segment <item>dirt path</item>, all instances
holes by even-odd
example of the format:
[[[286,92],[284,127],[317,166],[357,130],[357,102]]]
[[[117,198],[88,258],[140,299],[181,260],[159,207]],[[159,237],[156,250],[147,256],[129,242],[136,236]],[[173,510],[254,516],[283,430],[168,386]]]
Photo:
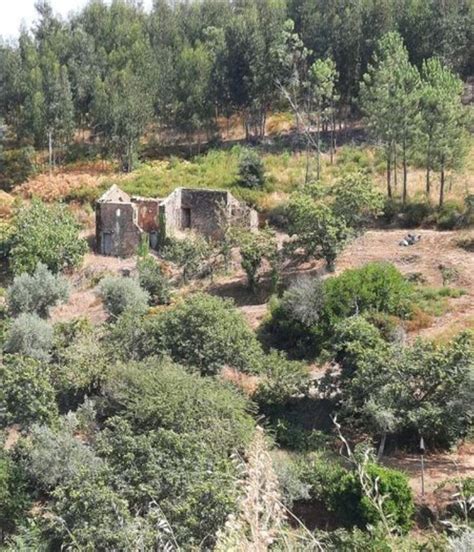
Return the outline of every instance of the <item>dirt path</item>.
[[[436,491],[440,484],[447,480],[461,478],[474,477],[474,443],[464,443],[457,451],[453,452],[431,454],[425,455],[425,497],[421,496],[421,459],[419,454],[406,454],[387,457],[382,461],[385,465],[399,470],[405,472],[409,479],[409,482],[417,501],[430,502],[436,501],[438,493]]]

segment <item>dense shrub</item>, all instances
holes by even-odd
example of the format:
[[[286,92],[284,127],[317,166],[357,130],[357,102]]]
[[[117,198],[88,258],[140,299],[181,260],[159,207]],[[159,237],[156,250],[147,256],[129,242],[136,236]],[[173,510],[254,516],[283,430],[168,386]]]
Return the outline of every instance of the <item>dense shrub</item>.
[[[11,149],[5,150],[0,147],[0,190],[9,191],[16,185],[25,182],[29,177],[33,175],[36,169],[34,155],[35,153],[33,148],[29,147],[18,149]]]
[[[128,508],[128,503],[101,478],[91,478],[90,474],[85,473],[64,485],[59,486],[54,492],[53,514],[58,521],[52,525],[49,532],[54,541],[59,542],[65,547],[71,548],[75,547],[84,550],[134,550],[139,545],[143,545],[145,550],[153,544],[151,538],[147,538],[144,521],[134,519]],[[155,534],[155,542],[158,541],[159,529]]]
[[[119,365],[111,372],[103,391],[104,398],[99,415],[107,418],[104,428],[96,438],[95,448],[100,457],[107,461],[114,486],[133,508],[146,514],[153,502],[157,502],[171,525],[180,544],[197,545],[203,540],[210,545],[218,528],[222,526],[235,506],[235,466],[230,459],[231,452],[244,449],[252,437],[255,423],[249,413],[249,404],[245,398],[230,387],[214,379],[201,377],[167,361],[152,359],[145,362]]]
[[[139,260],[137,264],[140,286],[149,293],[151,305],[155,305],[168,304],[170,300],[170,283],[168,277],[166,276],[162,267],[152,256],[148,256]]]
[[[32,275],[24,273],[15,277],[13,282],[7,291],[7,301],[11,312],[14,316],[23,313],[34,313],[43,318],[47,318],[49,313],[50,308],[62,302],[67,301],[69,294],[69,287],[67,281],[63,276],[55,275],[43,264],[39,263]]]
[[[372,181],[366,173],[360,172],[353,172],[341,178],[338,182],[331,190],[331,196],[333,197],[332,208],[335,215],[344,219],[350,228],[360,229],[374,221],[376,217],[382,213],[384,200],[381,192],[376,189]]]
[[[98,293],[102,300],[107,311],[111,317],[117,317],[127,311],[132,311],[138,314],[146,311],[148,306],[149,296],[148,292],[141,288],[137,280],[130,278],[109,276],[104,278],[99,284]]]
[[[15,274],[20,274],[24,272],[33,273],[39,263],[42,263],[55,273],[68,268],[76,266],[82,261],[83,256],[87,250],[87,242],[79,236],[80,228],[72,215],[63,204],[47,205],[38,200],[34,200],[31,204],[20,209],[15,216],[10,244],[10,266]]]
[[[203,374],[215,374],[226,365],[245,371],[256,371],[260,369],[263,353],[254,333],[230,300],[225,300],[205,294],[199,293],[187,298],[185,302],[149,317],[141,318],[130,313],[120,317],[110,330],[108,341],[112,354],[121,359],[142,359],[149,356],[166,355],[188,367],[197,369]]]
[[[202,276],[207,273],[206,262],[208,261],[212,251],[211,245],[201,236],[193,236],[186,239],[178,239],[168,238],[161,252],[163,258],[176,264],[182,269],[182,280],[185,283],[194,278]]]
[[[104,332],[102,327],[95,328],[82,319],[67,323],[56,324],[51,368],[60,405],[66,411],[70,410],[83,401],[86,397],[98,392],[112,361],[112,355],[108,354],[106,346],[102,340]]]
[[[0,543],[8,534],[13,532],[18,524],[23,520],[26,515],[28,509],[31,505],[31,500],[28,495],[26,485],[26,479],[20,467],[16,464],[8,453],[1,446],[0,451]]]
[[[380,514],[370,500],[363,491],[357,474],[353,471],[346,469],[336,461],[325,455],[313,454],[301,462],[301,480],[310,486],[309,492],[311,499],[323,504],[327,510],[335,515],[338,522],[347,527],[356,526],[363,528],[369,524],[376,525],[380,520]],[[414,511],[414,503],[407,477],[400,472],[374,464],[368,463],[365,468],[367,475],[372,481],[373,486],[377,482],[378,490],[380,494],[386,497],[382,504],[384,515],[390,519],[390,523],[403,535],[411,528]]]
[[[265,168],[262,160],[256,151],[249,149],[245,149],[240,157],[238,167],[238,178],[237,183],[241,186],[248,188],[261,188],[265,182]]]
[[[438,228],[442,230],[452,230],[460,224],[462,219],[462,209],[457,202],[451,201],[446,201],[443,205],[439,210],[437,214],[436,220]]]
[[[271,304],[271,318],[262,330],[262,338],[272,346],[286,349],[296,356],[314,356],[330,345],[335,327],[341,320],[359,314],[376,317],[376,313],[401,317],[407,317],[411,314],[413,296],[412,287],[395,267],[387,263],[370,263],[359,269],[346,270],[338,276],[321,281],[317,279],[297,281],[285,292],[281,300]]]
[[[372,262],[358,269],[345,270],[342,274],[335,278],[328,279],[325,283],[325,314],[331,322],[343,318],[372,310],[399,316],[408,316],[411,310],[411,300],[412,288],[399,271],[391,263]]]
[[[55,392],[50,379],[50,373],[48,367],[31,358],[23,357],[16,355],[4,355],[0,360],[0,379],[1,383],[0,392],[0,427],[4,428],[16,423],[26,427],[35,422],[42,423],[49,423],[57,418],[57,410],[55,398]]]
[[[378,490],[381,495],[386,497],[382,506],[384,514],[397,529],[401,534],[406,534],[412,526],[412,520],[414,512],[414,504],[411,490],[409,485],[407,476],[397,470],[391,469],[375,464],[369,464],[367,468],[368,475],[374,483],[377,482]],[[373,504],[366,496],[362,496],[360,503],[361,516],[365,524],[376,524],[380,519],[380,515]]]
[[[402,217],[403,225],[408,228],[412,228],[421,226],[434,212],[433,207],[426,201],[414,201],[412,202],[408,202],[402,209]]]
[[[4,348],[5,352],[10,353],[15,353],[31,357],[40,360],[48,360],[53,343],[53,329],[47,322],[40,318],[35,314],[24,313],[19,315],[18,318],[12,321],[7,332]]]
[[[203,374],[214,374],[227,365],[243,371],[259,371],[263,353],[255,335],[241,314],[230,300],[225,300],[200,293],[190,297],[179,305],[150,319],[147,332],[157,344],[156,351],[166,352],[176,361],[198,369]]]
[[[122,414],[139,431],[162,428],[179,433],[201,432],[216,448],[239,446],[247,441],[252,431],[253,421],[247,413],[248,404],[245,398],[237,394],[219,382],[190,373],[166,360],[151,359],[144,362],[121,365],[111,371],[104,389],[106,413]]]
[[[309,376],[307,366],[299,362],[287,360],[283,354],[273,351],[264,358],[262,370],[264,374],[263,378],[254,397],[255,401],[262,406],[283,405],[306,390],[309,383]]]

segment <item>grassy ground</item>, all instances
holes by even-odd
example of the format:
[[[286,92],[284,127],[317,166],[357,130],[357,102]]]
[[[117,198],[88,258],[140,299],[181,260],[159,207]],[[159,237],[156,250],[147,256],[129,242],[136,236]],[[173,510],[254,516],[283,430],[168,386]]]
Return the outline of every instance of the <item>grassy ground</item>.
[[[76,164],[64,167],[56,175],[43,174],[16,188],[12,194],[26,197],[39,196],[48,201],[59,200],[92,203],[108,186],[115,183],[131,194],[149,197],[165,197],[178,186],[228,189],[236,196],[254,205],[262,211],[267,211],[286,198],[291,192],[304,183],[307,169],[306,153],[281,149],[270,154],[265,148],[260,149],[266,172],[266,183],[260,190],[250,189],[238,185],[238,164],[242,149],[241,145],[230,148],[215,149],[187,160],[173,156],[143,163],[131,174],[125,175],[112,171],[110,165],[105,165],[101,162],[87,164],[82,172]],[[358,170],[369,171],[380,190],[385,191],[385,166],[380,151],[372,147],[346,145],[339,148],[332,164],[327,153],[322,154],[322,182],[330,185],[346,173]],[[474,145],[463,168],[447,175],[446,200],[461,204],[464,197],[474,191]],[[408,187],[410,200],[424,200],[424,170],[410,166]],[[432,203],[436,205],[438,190],[437,176],[433,175]],[[316,161],[314,155],[309,161],[309,177],[315,179]],[[401,195],[401,171],[399,169],[395,195]]]

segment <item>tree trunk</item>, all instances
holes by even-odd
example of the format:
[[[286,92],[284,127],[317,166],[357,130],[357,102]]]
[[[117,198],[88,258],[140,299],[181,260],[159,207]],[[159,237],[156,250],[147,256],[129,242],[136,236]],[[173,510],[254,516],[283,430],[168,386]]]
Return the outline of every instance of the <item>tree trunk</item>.
[[[306,161],[305,180],[305,185],[307,185],[309,180],[309,175],[310,155],[310,144],[308,139],[306,149]]]
[[[384,432],[381,439],[379,446],[377,455],[377,459],[379,460],[383,457],[386,442],[387,434],[388,433]]]
[[[442,159],[441,164],[441,169],[440,188],[439,203],[439,207],[442,207],[444,202],[444,198],[445,178],[445,172],[444,159]]]
[[[52,136],[52,132],[50,129],[48,132],[48,142],[49,162],[49,170],[51,176],[53,164],[53,147]]]
[[[403,204],[405,204],[407,199],[407,168],[406,147],[406,143],[404,139],[403,148]]]
[[[431,164],[431,146],[429,141],[428,146],[427,152],[426,173],[426,194],[429,199],[431,188],[430,174]]]
[[[335,125],[336,127],[335,119],[335,115],[334,110],[333,110],[331,118],[331,136],[330,140],[331,144],[330,153],[330,161],[331,165],[332,165],[334,161],[335,141]]]
[[[317,128],[317,179],[319,182],[320,178],[321,167],[320,162],[321,164],[320,157],[321,153],[320,152],[320,127],[321,119],[320,114],[318,111]]]
[[[389,198],[392,198],[391,177],[391,152],[390,148],[388,148],[387,153],[387,168],[386,172],[387,186],[387,194]]]
[[[395,144],[393,151],[393,163],[394,183],[394,188],[396,192],[398,185],[398,180],[397,167],[398,163],[397,156],[397,149]]]

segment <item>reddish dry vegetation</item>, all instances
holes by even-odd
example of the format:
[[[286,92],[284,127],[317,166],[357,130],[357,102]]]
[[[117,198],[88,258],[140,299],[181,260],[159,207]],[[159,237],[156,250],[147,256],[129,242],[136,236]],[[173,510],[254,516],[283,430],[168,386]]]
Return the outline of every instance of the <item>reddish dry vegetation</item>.
[[[6,192],[0,190],[0,219],[7,219],[11,217],[13,211],[13,207],[14,197]]]
[[[49,202],[61,200],[70,196],[80,190],[92,190],[99,189],[104,181],[104,177],[85,172],[81,173],[64,173],[42,174],[30,180],[14,189],[15,194],[26,199],[36,197]]]

